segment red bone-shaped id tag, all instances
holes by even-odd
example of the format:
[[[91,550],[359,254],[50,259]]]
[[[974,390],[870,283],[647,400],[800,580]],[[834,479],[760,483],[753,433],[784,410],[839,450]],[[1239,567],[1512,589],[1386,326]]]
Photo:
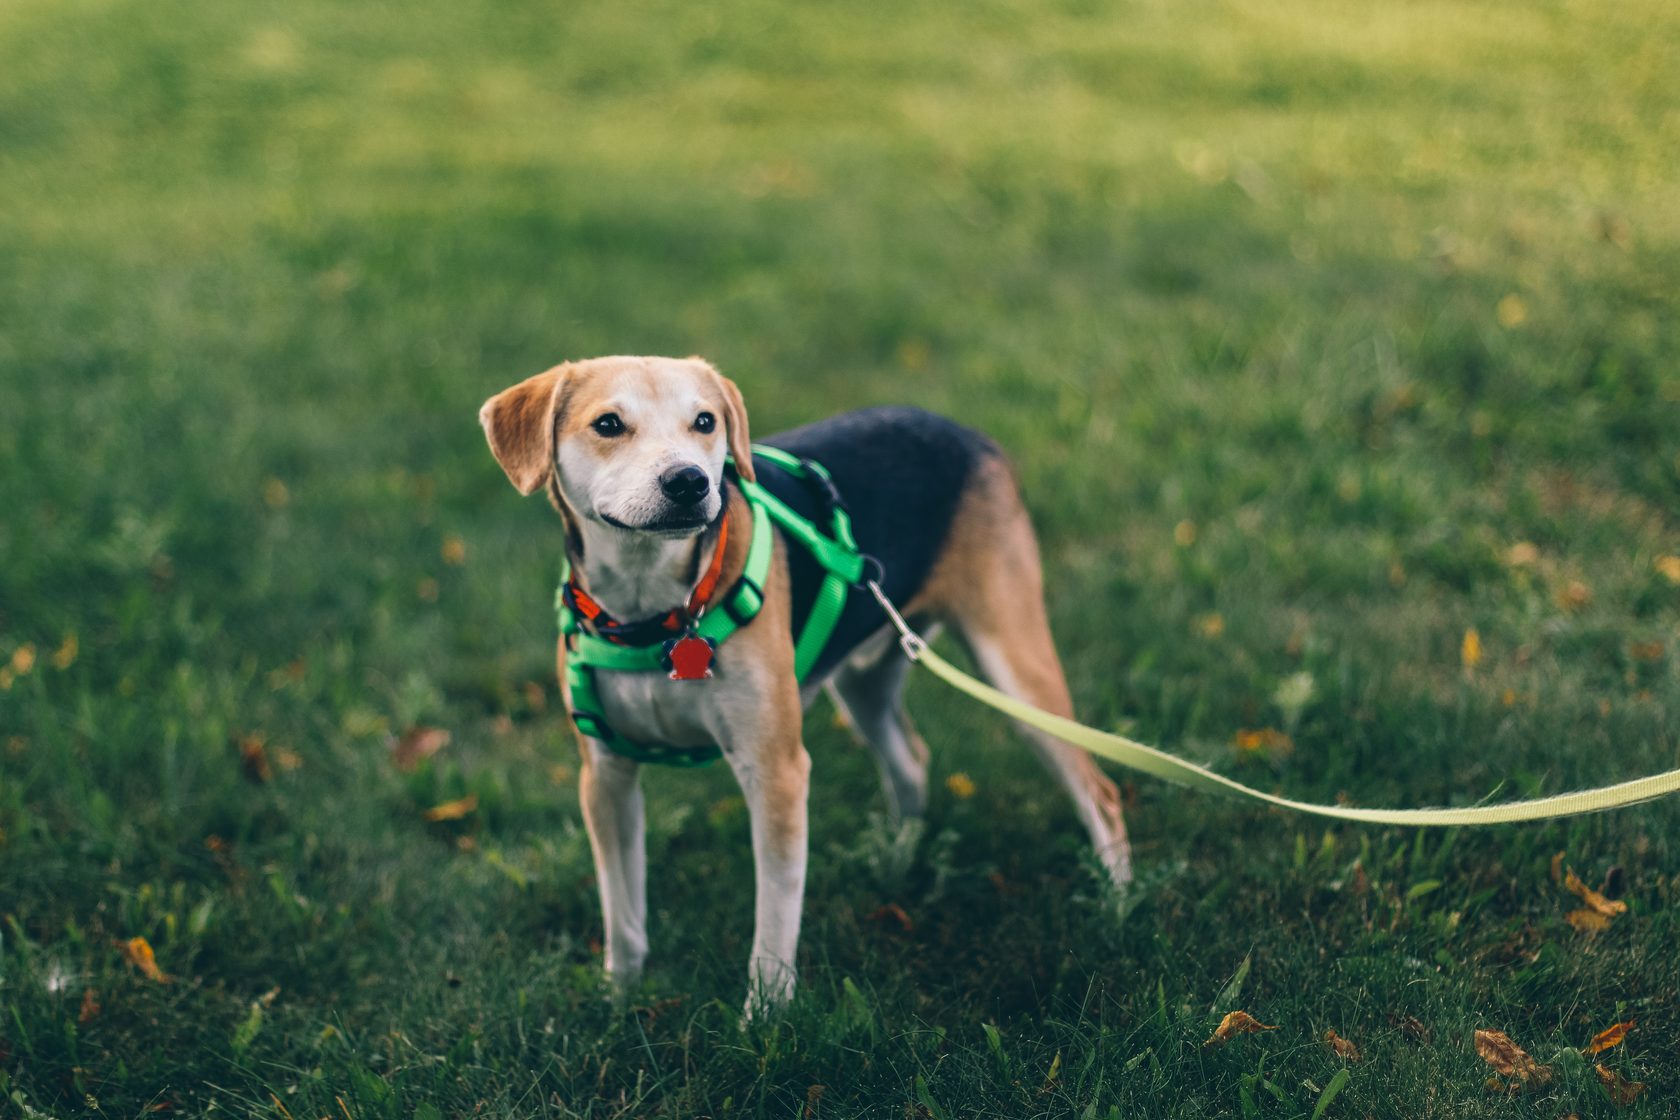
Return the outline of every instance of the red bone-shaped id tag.
[[[690,634],[664,643],[664,660],[671,680],[704,680],[714,676],[711,668],[716,644],[712,640]]]

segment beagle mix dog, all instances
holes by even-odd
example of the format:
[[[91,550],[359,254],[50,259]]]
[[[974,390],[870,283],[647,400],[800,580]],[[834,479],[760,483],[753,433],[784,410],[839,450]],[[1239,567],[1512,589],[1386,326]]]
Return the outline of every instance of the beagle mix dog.
[[[521,494],[545,490],[563,525],[565,550],[576,585],[614,619],[631,622],[683,610],[724,539],[715,602],[740,578],[753,530],[753,517],[724,464],[810,513],[810,491],[768,461],[753,462],[743,399],[735,384],[699,358],[605,357],[559,365],[489,398],[479,415],[493,454]],[[894,816],[919,815],[926,807],[928,750],[900,705],[909,664],[878,606],[866,592],[854,590],[820,659],[801,686],[794,672],[794,636],[824,574],[806,549],[777,529],[761,612],[717,650],[714,675],[702,682],[669,679],[661,672],[598,672],[599,700],[612,730],[634,741],[718,747],[737,778],[748,808],[756,869],[755,929],[750,960],[748,1009],[778,1004],[792,996],[806,867],[810,760],[802,741],[802,714],[824,688],[875,759]],[[925,635],[949,623],[995,687],[1048,711],[1071,718],[1071,700],[1047,624],[1038,546],[1011,468],[994,442],[951,421],[913,408],[881,408],[849,413],[773,437],[765,443],[826,466],[849,509],[858,546],[883,564],[883,589]],[[595,862],[604,917],[605,971],[620,993],[638,979],[648,949],[643,801],[636,764],[574,728],[581,756],[580,799]],[[1107,872],[1118,886],[1132,875],[1118,789],[1086,753],[1033,729],[1021,728],[1042,760],[1067,790]],[[570,707],[564,638],[558,650],[562,690]]]

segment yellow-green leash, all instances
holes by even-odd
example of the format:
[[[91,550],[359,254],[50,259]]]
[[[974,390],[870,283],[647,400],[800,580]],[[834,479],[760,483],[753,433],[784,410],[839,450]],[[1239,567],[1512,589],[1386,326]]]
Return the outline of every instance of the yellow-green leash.
[[[1624,807],[1680,792],[1680,768],[1604,787],[1522,801],[1462,808],[1372,809],[1313,804],[1265,793],[1199,766],[1123,736],[1094,729],[1017,700],[963,672],[936,654],[905,620],[873,580],[866,584],[896,628],[906,656],[960,691],[1019,722],[1035,727],[1086,751],[1147,774],[1193,788],[1241,796],[1299,812],[1364,823],[1422,827],[1482,825],[1549,819]]]

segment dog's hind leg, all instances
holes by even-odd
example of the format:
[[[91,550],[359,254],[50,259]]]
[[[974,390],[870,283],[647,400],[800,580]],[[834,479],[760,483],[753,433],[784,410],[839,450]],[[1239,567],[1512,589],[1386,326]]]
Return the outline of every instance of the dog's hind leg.
[[[1051,713],[1071,719],[1074,715],[1069,691],[1052,637],[1044,604],[1042,568],[1036,538],[1013,478],[1001,457],[982,467],[965,494],[940,567],[928,590],[929,605],[952,621],[986,678],[999,690]],[[1071,795],[1078,815],[1113,883],[1124,886],[1132,877],[1131,857],[1118,788],[1089,754],[1048,734],[1017,724],[1042,761]]]
[[[923,815],[927,804],[928,748],[903,709],[901,701],[902,687],[911,664],[896,644],[890,643],[872,659],[855,657],[840,667],[830,681],[830,694],[860,738],[869,747],[877,765],[893,820]]]

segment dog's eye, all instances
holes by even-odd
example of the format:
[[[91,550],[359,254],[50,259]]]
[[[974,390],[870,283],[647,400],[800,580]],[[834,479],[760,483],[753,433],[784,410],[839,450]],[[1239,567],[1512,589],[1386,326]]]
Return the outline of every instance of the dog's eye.
[[[596,433],[603,437],[610,438],[622,435],[625,429],[621,419],[616,413],[609,412],[601,415],[593,421],[591,426]]]
[[[699,432],[704,433],[709,433],[714,430],[716,421],[714,415],[709,412],[701,412],[697,417],[694,423],[694,429]]]

